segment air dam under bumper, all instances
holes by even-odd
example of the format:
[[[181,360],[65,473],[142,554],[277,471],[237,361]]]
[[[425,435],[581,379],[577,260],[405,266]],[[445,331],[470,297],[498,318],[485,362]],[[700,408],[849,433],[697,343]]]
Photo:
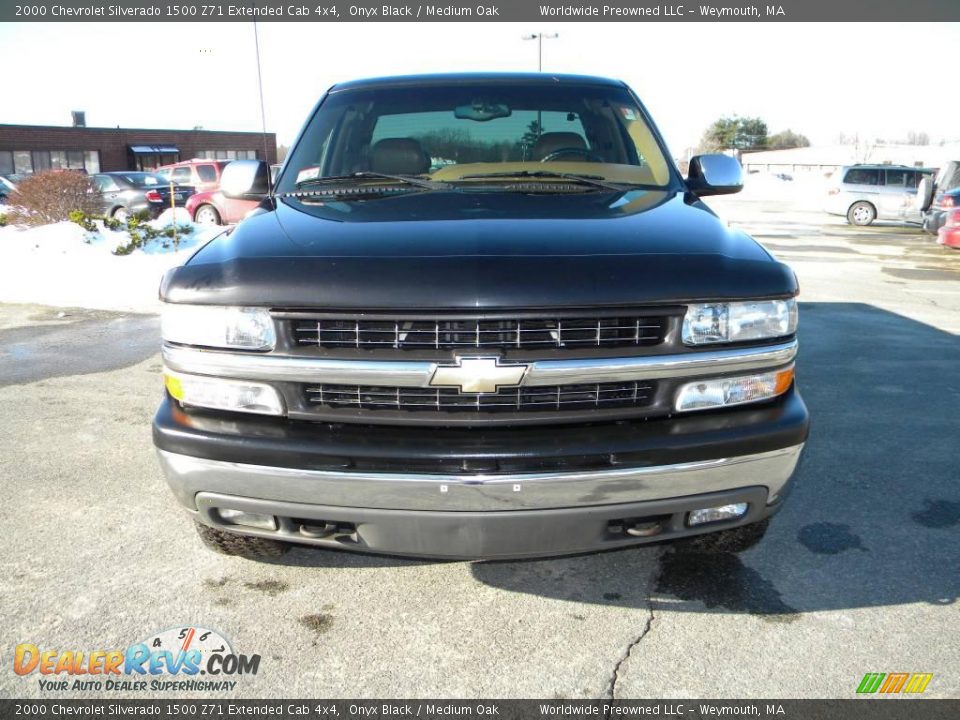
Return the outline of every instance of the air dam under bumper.
[[[216,461],[159,450],[160,461],[174,493],[189,505],[201,522],[227,531],[334,548],[405,555],[472,559],[541,556],[609,549],[729,528],[761,520],[779,508],[803,444],[764,453],[673,465],[588,472],[502,475],[439,475],[313,471]],[[742,502],[749,504],[742,518],[690,528],[685,523],[690,510]],[[274,531],[229,524],[220,517],[217,509],[230,509],[275,516],[278,526]],[[656,524],[656,534],[635,536],[628,529],[645,527]]]

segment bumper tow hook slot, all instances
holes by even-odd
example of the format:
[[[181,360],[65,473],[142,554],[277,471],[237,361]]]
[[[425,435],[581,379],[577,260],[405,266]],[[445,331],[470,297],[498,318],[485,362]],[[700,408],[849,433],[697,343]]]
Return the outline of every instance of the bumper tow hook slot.
[[[628,535],[639,537],[650,537],[659,534],[663,528],[662,522],[658,520],[654,521],[645,521],[630,523],[625,526],[625,530]]]
[[[334,534],[337,530],[337,525],[333,523],[322,523],[324,524],[311,525],[301,524],[299,530],[300,534],[310,538],[316,538],[316,539],[328,537]]]

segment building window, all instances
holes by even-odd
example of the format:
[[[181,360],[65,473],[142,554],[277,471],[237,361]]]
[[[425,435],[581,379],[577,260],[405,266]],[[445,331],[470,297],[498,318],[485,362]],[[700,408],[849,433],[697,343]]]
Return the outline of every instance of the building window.
[[[88,174],[96,174],[100,172],[99,151],[93,150],[93,151],[84,151],[84,166]]]
[[[49,161],[51,169],[59,169],[84,170],[84,153],[81,151],[72,151],[58,150],[49,152]],[[35,165],[35,171],[41,170]]]
[[[170,165],[179,162],[179,152],[174,153],[151,153],[143,154],[139,153],[133,155],[133,163],[136,170],[151,172],[162,166]]]
[[[28,151],[14,151],[14,172],[18,174],[30,174],[33,170],[31,157],[31,153]]]
[[[197,153],[197,159],[210,159],[225,160],[248,159],[257,159],[257,150],[208,150]]]
[[[94,174],[100,172],[99,151],[50,150],[18,151],[0,150],[0,174],[29,174],[54,169],[64,169],[81,170],[89,174]]]
[[[51,153],[48,151],[33,151],[31,156],[32,158],[32,166],[34,172],[39,172],[51,169]]]

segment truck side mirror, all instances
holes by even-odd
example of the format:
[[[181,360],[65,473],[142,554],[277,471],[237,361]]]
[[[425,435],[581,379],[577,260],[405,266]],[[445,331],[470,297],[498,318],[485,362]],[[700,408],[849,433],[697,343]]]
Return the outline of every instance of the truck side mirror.
[[[735,159],[729,156],[720,154],[707,154],[693,157],[690,161],[687,182],[689,190],[699,196],[727,194],[738,193],[743,187],[743,173],[740,163]]]
[[[254,160],[236,160],[228,164],[221,173],[220,189],[225,197],[236,199],[257,200],[266,198],[270,191],[270,172],[266,162]]]

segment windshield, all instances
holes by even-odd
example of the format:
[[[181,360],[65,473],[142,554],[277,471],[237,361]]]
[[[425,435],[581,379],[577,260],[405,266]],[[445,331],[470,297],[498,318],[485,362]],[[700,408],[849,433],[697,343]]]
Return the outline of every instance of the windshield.
[[[415,176],[431,180],[468,183],[495,176],[522,176],[534,173],[580,174],[620,183],[664,187],[670,183],[669,164],[636,102],[625,88],[611,85],[458,83],[445,86],[368,88],[332,92],[312,119],[291,156],[279,192],[292,192],[298,183],[365,172]]]

